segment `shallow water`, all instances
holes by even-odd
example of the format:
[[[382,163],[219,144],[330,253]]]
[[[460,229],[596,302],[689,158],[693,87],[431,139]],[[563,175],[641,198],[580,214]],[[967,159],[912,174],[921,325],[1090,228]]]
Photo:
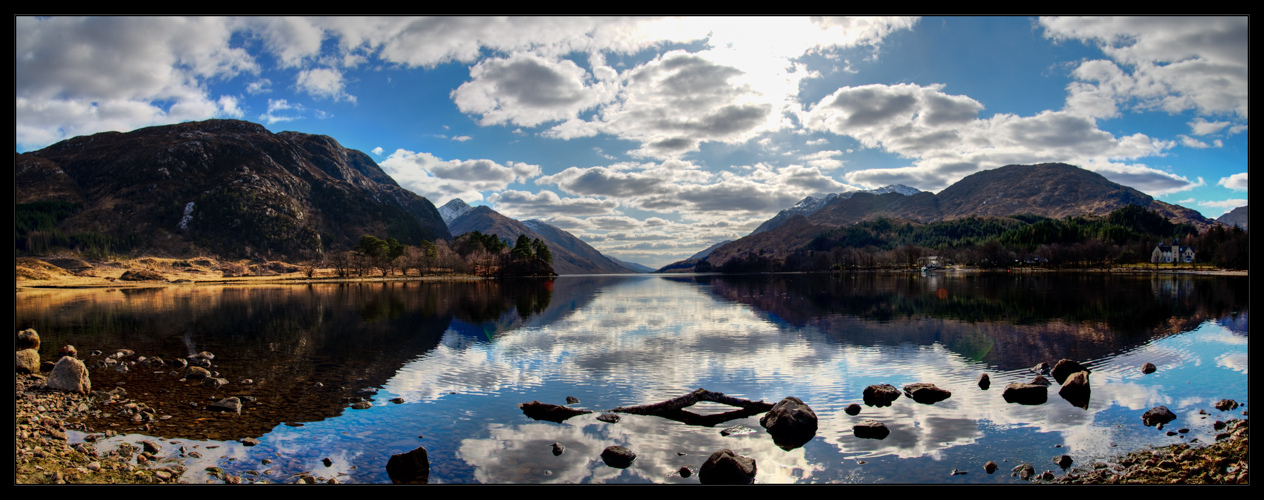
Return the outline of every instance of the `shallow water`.
[[[73,344],[89,364],[120,348],[169,359],[205,350],[215,354],[215,369],[232,383],[217,390],[197,386],[141,363],[124,375],[107,368],[93,369],[94,389],[126,388],[128,397],[172,417],[140,430],[121,417],[103,417],[88,423],[97,433],[112,428],[121,435],[97,443],[101,451],[125,441],[160,438],[162,460],[186,463],[186,482],[215,481],[203,469],[215,465],[245,481],[292,482],[301,472],[349,483],[390,483],[384,467],[389,457],[424,445],[431,461],[430,483],[696,483],[676,473],[684,465],[696,471],[709,454],[724,447],[757,460],[759,483],[1011,483],[1010,469],[1023,462],[1061,474],[1054,457],[1070,454],[1077,466],[1150,445],[1215,440],[1212,422],[1242,415],[1211,408],[1222,397],[1246,402],[1248,394],[1248,280],[1184,276],[858,274],[777,276],[564,276],[550,282],[536,280],[238,287],[176,287],[145,290],[21,291],[16,298],[17,328],[36,327],[47,349]],[[595,412],[558,423],[528,419],[516,405],[535,400],[598,410],[662,401],[699,388],[771,403],[792,395],[809,404],[820,418],[815,439],[790,451],[777,447],[754,415],[707,427],[654,416],[622,414],[619,423],[600,422]],[[1063,358],[1078,360],[1092,369],[1090,402],[1082,409],[1058,397],[1056,381],[1043,405],[1006,404],[1000,395],[1006,383],[1031,380],[1030,366]],[[953,392],[951,398],[928,406],[902,396],[889,407],[864,407],[857,417],[842,412],[870,384],[902,385],[928,381]],[[211,414],[204,405],[230,395],[254,397],[239,416]],[[638,456],[627,470],[607,467],[598,455],[610,445],[627,446]],[[1179,416],[1164,431],[1142,425],[1140,414],[1162,404]],[[855,438],[851,426],[867,418],[884,422],[892,432],[883,440]],[[733,408],[708,402],[689,409],[700,414],[722,413]],[[755,432],[725,437],[719,430],[741,424]],[[974,385],[980,372],[992,377],[989,391]],[[374,404],[367,410],[349,408],[361,397]],[[1002,467],[990,476],[982,468],[989,459]],[[1159,366],[1155,374],[1140,374],[1145,361]],[[553,442],[566,446],[563,455],[552,455]],[[245,437],[259,438],[257,447],[240,444]]]

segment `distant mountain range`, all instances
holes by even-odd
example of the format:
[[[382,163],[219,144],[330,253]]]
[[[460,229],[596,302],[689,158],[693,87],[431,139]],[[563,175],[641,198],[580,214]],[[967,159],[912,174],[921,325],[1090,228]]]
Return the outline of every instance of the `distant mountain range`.
[[[627,264],[602,254],[580,239],[565,231],[538,220],[518,221],[505,216],[486,206],[472,207],[459,199],[453,199],[438,210],[447,222],[450,234],[459,235],[474,231],[478,231],[484,234],[493,234],[512,244],[520,234],[533,239],[538,238],[545,242],[553,256],[552,268],[559,274],[599,274],[649,272],[645,266]]]
[[[1242,207],[1238,207],[1216,219],[1219,222],[1231,227],[1235,226],[1240,227],[1244,230],[1248,230],[1248,209],[1247,205]]]
[[[276,260],[305,260],[319,257],[322,252],[347,250],[365,234],[393,237],[408,245],[452,237],[436,209],[427,199],[401,187],[364,153],[346,148],[330,137],[292,132],[272,133],[259,124],[236,120],[210,120],[145,128],[126,133],[110,132],[72,138],[31,153],[15,154],[15,204],[33,217],[45,217],[59,209],[70,214],[56,222],[55,231],[89,241],[108,241],[133,251],[180,256],[210,253],[227,257],[264,257]]]
[[[1035,165],[1012,165],[973,174],[935,194],[901,186],[892,186],[871,192],[857,192],[828,196],[824,199],[808,198],[766,222],[749,235],[714,249],[705,260],[713,266],[719,266],[733,258],[752,254],[783,258],[820,235],[836,228],[885,217],[893,220],[926,223],[970,217],[1007,217],[1013,215],[1030,214],[1060,219],[1077,215],[1105,215],[1130,203],[1146,207],[1177,223],[1189,223],[1203,229],[1213,222],[1193,210],[1159,201],[1135,189],[1117,184],[1096,173],[1067,164],[1048,163]],[[679,270],[693,266],[681,266],[683,262],[666,266]]]

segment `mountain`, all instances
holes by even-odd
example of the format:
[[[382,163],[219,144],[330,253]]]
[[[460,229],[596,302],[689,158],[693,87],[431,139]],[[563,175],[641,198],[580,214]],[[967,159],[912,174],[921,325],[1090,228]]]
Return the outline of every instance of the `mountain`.
[[[630,270],[637,273],[651,273],[655,272],[655,269],[649,267],[638,263],[624,261],[620,259],[610,256],[606,256],[611,260]]]
[[[1240,227],[1244,230],[1248,230],[1248,209],[1247,205],[1242,207],[1238,207],[1216,219],[1219,222],[1231,227],[1235,226]]]
[[[458,198],[454,198],[438,209],[440,215],[445,224],[450,225],[456,219],[473,209],[474,208]]]
[[[531,239],[540,238],[549,248],[553,257],[552,268],[559,274],[600,274],[636,272],[610,259],[578,238],[565,231],[537,220],[521,222],[507,217],[486,206],[469,208],[449,223],[448,228],[453,235],[459,235],[473,231],[478,231],[484,234],[493,234],[512,244],[519,235],[526,235]],[[453,201],[444,205],[458,208],[462,205],[469,207],[462,201],[456,206]]]
[[[890,193],[897,193],[903,195],[913,195],[921,192],[915,188],[899,184],[894,184],[871,190],[854,191],[843,193],[828,194],[823,199],[810,196],[801,201],[791,208],[780,211],[777,215],[763,223],[753,231],[750,235],[771,231],[796,215],[808,216],[813,214],[836,200],[847,199],[858,193],[865,193],[878,195]],[[690,258],[700,258],[695,256]]]
[[[1050,163],[1034,165],[1011,165],[972,174],[936,194],[925,192],[911,193],[893,189],[883,193],[857,192],[848,197],[839,196],[817,208],[810,214],[789,216],[772,230],[752,234],[716,249],[706,260],[716,267],[735,257],[751,254],[762,254],[772,258],[783,258],[821,234],[839,227],[880,218],[921,223],[926,223],[970,217],[1007,217],[1012,215],[1029,214],[1061,219],[1073,215],[1104,215],[1131,203],[1153,210],[1176,223],[1189,223],[1201,228],[1211,222],[1196,211],[1159,201],[1135,189],[1117,184],[1096,173],[1067,164]]]
[[[437,210],[427,199],[401,187],[364,153],[346,148],[330,137],[292,132],[272,133],[259,124],[236,120],[211,120],[145,128],[126,133],[110,132],[72,138],[31,153],[15,154],[16,203],[30,211],[38,212],[52,206],[69,207],[69,215],[57,222],[56,231],[83,239],[113,242],[117,248],[179,256],[208,252],[225,257],[263,256],[273,259],[302,260],[353,247],[363,234],[392,237],[408,245],[452,237]]]

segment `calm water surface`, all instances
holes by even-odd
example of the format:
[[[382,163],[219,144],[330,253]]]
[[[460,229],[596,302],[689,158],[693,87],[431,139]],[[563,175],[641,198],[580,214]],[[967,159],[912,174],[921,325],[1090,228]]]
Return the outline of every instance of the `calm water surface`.
[[[136,364],[126,375],[104,368],[92,370],[94,389],[125,388],[127,398],[172,417],[141,429],[108,411],[84,425],[120,434],[97,442],[103,452],[122,442],[159,438],[162,459],[186,464],[185,482],[215,481],[203,470],[214,465],[249,482],[290,483],[302,472],[347,483],[390,483],[384,467],[390,456],[424,446],[430,455],[432,483],[696,483],[676,473],[684,465],[696,470],[710,453],[725,447],[757,460],[759,483],[1011,483],[1010,469],[1023,462],[1061,474],[1053,458],[1066,453],[1080,466],[1150,445],[1214,440],[1213,421],[1241,416],[1242,409],[1221,413],[1210,405],[1221,398],[1248,401],[1248,279],[1182,276],[1138,277],[1090,275],[857,275],[778,276],[568,276],[549,281],[383,283],[17,292],[16,327],[35,327],[48,348],[72,343],[79,351],[131,349],[139,356],[174,358],[201,351],[215,353],[215,370],[232,382],[219,390],[195,386],[164,370]],[[663,401],[699,388],[771,403],[792,395],[809,404],[820,418],[815,439],[791,451],[778,448],[754,415],[707,427],[657,417],[623,414],[618,424],[601,423],[593,412],[558,423],[528,419],[516,405],[535,400],[598,410]],[[1055,381],[1043,405],[1006,404],[1000,395],[1006,383],[1031,380],[1030,366],[1063,358],[1077,359],[1091,368],[1092,395],[1086,409],[1059,398]],[[855,417],[842,411],[870,384],[900,385],[928,381],[953,392],[949,399],[927,406],[902,396],[889,407],[866,407]],[[638,457],[627,470],[607,467],[598,456],[610,444],[629,447]],[[1162,404],[1179,416],[1164,432],[1141,424],[1141,413]],[[252,397],[241,415],[215,415],[205,405],[231,395]],[[882,420],[892,432],[883,440],[855,438],[851,426],[865,419]],[[689,409],[698,414],[718,414],[733,408],[706,402]],[[719,431],[737,424],[753,432],[725,437]],[[1138,368],[1147,361],[1159,366],[1156,373],[1143,376]],[[980,373],[991,375],[989,391],[974,384]],[[990,476],[981,467],[990,459],[1002,467]],[[349,408],[361,398],[374,404],[367,410]],[[550,452],[554,441],[566,447],[559,457]],[[245,437],[259,438],[257,447],[240,444]],[[103,358],[80,354],[90,364]]]

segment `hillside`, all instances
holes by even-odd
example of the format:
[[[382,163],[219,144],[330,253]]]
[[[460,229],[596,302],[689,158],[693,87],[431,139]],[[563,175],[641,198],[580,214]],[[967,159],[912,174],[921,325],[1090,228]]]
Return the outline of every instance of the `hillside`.
[[[449,231],[454,235],[459,235],[474,231],[495,235],[512,243],[519,235],[526,235],[531,239],[539,238],[548,246],[553,258],[552,267],[558,274],[599,274],[636,272],[613,261],[590,246],[569,233],[539,221],[528,221],[524,223],[507,217],[486,206],[480,206],[465,210],[455,210],[461,214],[449,223]],[[456,207],[451,201],[444,207]]]
[[[975,173],[935,194],[924,192],[909,194],[894,191],[881,194],[858,192],[849,197],[838,196],[809,215],[791,217],[772,230],[752,234],[714,250],[706,260],[714,266],[720,266],[732,259],[754,254],[776,259],[783,258],[827,231],[881,218],[920,223],[956,220],[971,217],[1005,217],[1015,215],[1034,215],[1058,219],[1074,215],[1104,215],[1132,203],[1154,211],[1175,223],[1187,223],[1204,229],[1210,222],[1196,211],[1158,201],[1134,189],[1110,181],[1101,175],[1067,164],[1052,163],[1035,165],[1013,165]]]
[[[207,253],[228,257],[265,257],[269,259],[302,260],[316,258],[325,252],[350,249],[364,233],[394,238],[413,246],[421,241],[452,238],[435,207],[427,199],[400,187],[367,154],[344,148],[331,137],[293,132],[272,133],[259,124],[236,120],[210,120],[139,129],[128,133],[110,132],[68,139],[38,151],[15,155],[15,190],[19,213],[45,222],[26,237],[36,246],[60,246],[172,256],[189,256]],[[40,250],[18,241],[18,250]]]

